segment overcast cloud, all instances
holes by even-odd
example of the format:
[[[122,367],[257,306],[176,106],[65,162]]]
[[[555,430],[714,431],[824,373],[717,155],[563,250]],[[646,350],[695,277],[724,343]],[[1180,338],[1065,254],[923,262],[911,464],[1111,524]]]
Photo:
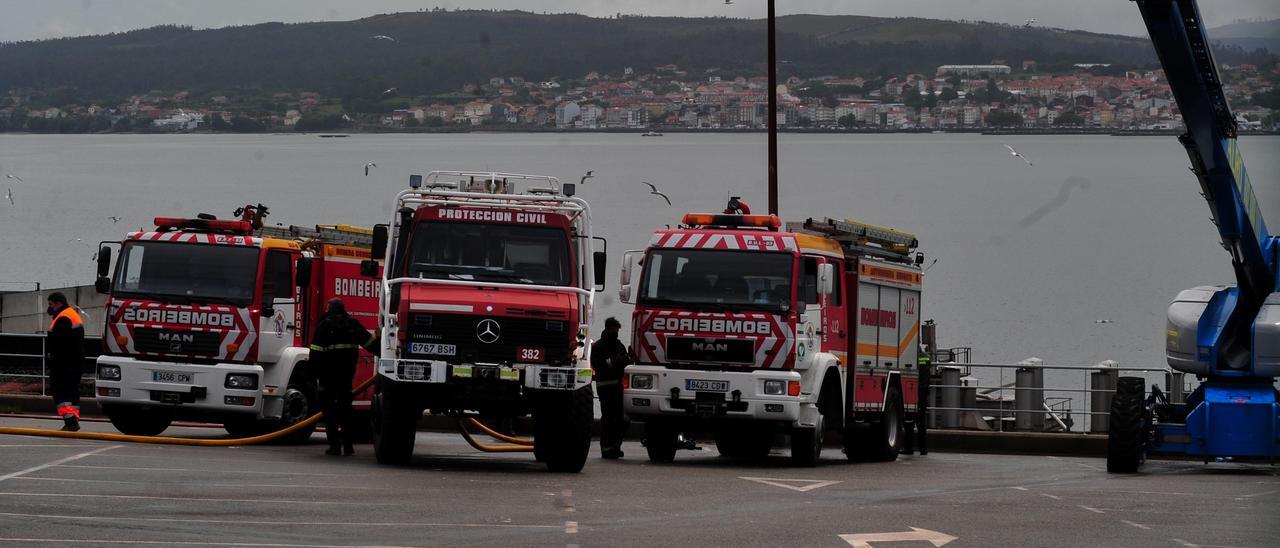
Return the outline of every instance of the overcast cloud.
[[[517,9],[539,12],[573,12],[602,17],[625,14],[697,16],[763,17],[765,0],[735,0],[731,6],[720,0],[658,0],[636,1],[604,0],[367,0],[357,1],[325,0],[0,0],[0,41],[15,41],[118,32],[164,24],[177,24],[208,28],[276,21],[290,22],[352,20],[375,14],[434,8]],[[778,0],[778,14],[800,13],[899,16],[996,21],[1019,24],[1034,17],[1040,25],[1100,32],[1135,35],[1145,35],[1136,7],[1128,0]],[[1200,0],[1201,10],[1211,27],[1242,19],[1280,19],[1280,0]]]

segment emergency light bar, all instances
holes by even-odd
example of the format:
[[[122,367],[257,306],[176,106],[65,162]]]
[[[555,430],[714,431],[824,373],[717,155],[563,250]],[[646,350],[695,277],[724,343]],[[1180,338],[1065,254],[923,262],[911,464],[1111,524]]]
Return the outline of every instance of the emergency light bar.
[[[251,233],[252,227],[250,222],[238,220],[192,219],[156,217],[153,222],[159,230],[188,230],[221,231],[244,235]]]
[[[766,228],[772,231],[777,231],[782,225],[781,219],[774,215],[750,215],[695,213],[687,213],[682,220],[683,224],[692,227],[716,226],[729,227],[741,227]]]

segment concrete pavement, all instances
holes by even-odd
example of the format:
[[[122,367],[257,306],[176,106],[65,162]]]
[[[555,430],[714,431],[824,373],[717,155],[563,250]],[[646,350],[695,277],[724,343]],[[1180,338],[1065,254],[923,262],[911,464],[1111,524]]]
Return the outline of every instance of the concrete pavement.
[[[826,448],[821,467],[793,469],[781,448],[765,461],[734,462],[719,458],[710,441],[699,451],[681,451],[673,465],[650,465],[639,443],[627,442],[623,461],[599,461],[597,449],[582,474],[550,474],[528,454],[477,454],[456,435],[420,432],[414,462],[404,467],[378,466],[368,445],[357,446],[356,457],[325,457],[320,435],[310,445],[209,448],[140,445],[0,436],[0,544],[5,545],[411,546],[430,545],[641,546],[664,545],[739,546],[933,546],[953,537],[950,546],[1273,546],[1280,531],[1280,468],[1262,465],[1154,461],[1132,477],[1107,475],[1101,458],[936,453],[877,464],[848,464],[835,446]],[[51,421],[3,419],[4,426],[56,427]],[[219,430],[174,428],[167,435],[218,436]],[[91,422],[86,429],[112,432],[109,425]]]

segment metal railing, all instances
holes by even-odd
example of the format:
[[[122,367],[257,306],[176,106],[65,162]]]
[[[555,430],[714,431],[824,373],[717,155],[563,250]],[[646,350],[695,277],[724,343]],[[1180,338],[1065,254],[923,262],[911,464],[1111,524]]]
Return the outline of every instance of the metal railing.
[[[46,336],[42,334],[24,334],[0,333],[0,394],[49,395],[48,382],[48,367],[46,361]],[[82,366],[82,395],[92,394],[92,380],[96,376],[93,365],[99,352],[100,339],[95,337],[85,337],[85,361]],[[91,381],[88,386],[83,380]],[[84,391],[86,386],[90,388],[88,392]]]
[[[933,367],[933,381],[931,385],[929,426],[933,428],[1031,432],[1107,432],[1110,403],[1121,372],[1136,373],[1148,377],[1154,373],[1162,375],[1166,391],[1173,402],[1181,402],[1186,391],[1183,374],[1164,367],[1124,366],[1108,361],[1093,366],[1045,364],[1033,358],[1014,364],[937,363]],[[1055,378],[1046,386],[1046,372]],[[1074,374],[1084,374],[1078,381],[1069,378]]]

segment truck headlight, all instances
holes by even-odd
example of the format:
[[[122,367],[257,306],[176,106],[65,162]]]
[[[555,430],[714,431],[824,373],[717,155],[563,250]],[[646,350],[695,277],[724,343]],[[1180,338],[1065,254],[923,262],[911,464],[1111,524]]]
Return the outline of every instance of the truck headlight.
[[[249,374],[228,374],[226,378],[224,386],[229,389],[252,390],[257,388],[258,384],[258,380],[257,375]]]
[[[650,374],[632,374],[630,381],[631,388],[639,390],[650,390],[654,388],[654,375]]]
[[[111,365],[100,365],[98,369],[98,376],[99,380],[117,381],[121,380],[121,371],[119,366]]]
[[[784,395],[786,391],[786,383],[782,380],[764,380],[764,395]]]

